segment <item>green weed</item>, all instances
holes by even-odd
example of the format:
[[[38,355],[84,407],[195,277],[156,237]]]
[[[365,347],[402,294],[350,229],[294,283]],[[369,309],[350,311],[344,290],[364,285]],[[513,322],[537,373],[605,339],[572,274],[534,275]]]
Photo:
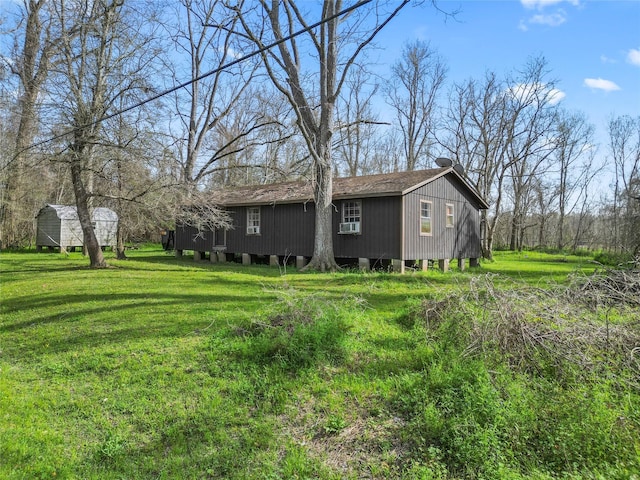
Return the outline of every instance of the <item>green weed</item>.
[[[166,479],[389,478],[429,479],[480,478],[528,479],[631,478],[639,473],[640,403],[634,357],[627,348],[633,343],[637,310],[633,303],[604,304],[587,300],[579,306],[567,301],[574,277],[587,277],[596,267],[587,257],[498,252],[495,261],[465,272],[411,272],[405,275],[353,272],[330,274],[288,272],[284,277],[274,267],[208,263],[176,258],[162,251],[142,248],[128,252],[129,260],[119,261],[107,252],[110,269],[90,270],[81,254],[0,253],[0,478]],[[524,342],[515,342],[522,330],[537,335]]]

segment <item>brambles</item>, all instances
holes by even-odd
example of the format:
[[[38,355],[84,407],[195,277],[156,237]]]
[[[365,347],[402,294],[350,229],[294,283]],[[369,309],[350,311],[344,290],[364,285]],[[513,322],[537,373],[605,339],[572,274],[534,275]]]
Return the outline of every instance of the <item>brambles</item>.
[[[468,478],[509,478],[544,473],[543,478],[553,478],[557,475],[601,475],[625,478],[638,473],[636,440],[640,434],[640,412],[635,406],[640,400],[640,325],[635,297],[635,273],[615,271],[572,280],[568,285],[542,289],[519,282],[504,284],[505,278],[493,275],[472,278],[469,287],[458,288],[444,299],[424,300],[414,312],[413,326],[435,350],[432,360],[418,379],[404,385],[398,394],[395,405],[407,421],[415,456],[429,448],[438,448],[450,473]]]

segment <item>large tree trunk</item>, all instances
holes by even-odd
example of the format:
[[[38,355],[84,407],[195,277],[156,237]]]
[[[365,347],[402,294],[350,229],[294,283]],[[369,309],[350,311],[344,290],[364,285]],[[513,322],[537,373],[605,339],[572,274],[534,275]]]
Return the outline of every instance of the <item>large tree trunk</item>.
[[[12,72],[19,77],[22,90],[19,100],[19,122],[16,134],[14,159],[8,164],[7,180],[0,229],[0,243],[9,246],[22,244],[32,236],[33,214],[27,200],[33,198],[33,192],[29,190],[29,164],[26,150],[32,142],[37,128],[37,117],[36,102],[49,69],[49,58],[51,46],[49,42],[49,33],[43,25],[42,10],[47,3],[43,0],[29,0],[24,3],[25,24],[23,49],[15,62],[11,64]]]
[[[90,268],[104,268],[107,266],[100,246],[96,237],[92,222],[89,204],[89,195],[85,187],[82,176],[83,170],[82,166],[83,160],[83,155],[86,151],[86,147],[77,144],[74,149],[70,167],[73,187],[76,200],[76,204],[78,216],[83,234],[83,240],[84,246],[90,258]]]
[[[332,171],[331,164],[322,164],[318,163],[316,166],[316,177],[314,183],[315,211],[315,222],[314,251],[312,259],[306,268],[314,269],[322,271],[333,271],[339,268],[334,257],[332,218],[333,214],[332,193]]]
[[[25,179],[27,175],[26,149],[32,141],[35,127],[35,99],[31,93],[26,91],[20,100],[20,120],[16,139],[14,160],[9,164],[6,187],[6,194],[3,212],[2,239],[5,246],[17,246],[24,241],[33,222],[25,208],[28,195],[27,183]]]

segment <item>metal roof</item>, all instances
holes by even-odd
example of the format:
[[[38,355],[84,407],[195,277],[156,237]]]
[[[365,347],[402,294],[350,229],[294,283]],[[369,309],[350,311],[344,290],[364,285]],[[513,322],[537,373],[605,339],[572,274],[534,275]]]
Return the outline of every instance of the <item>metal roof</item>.
[[[350,198],[392,196],[404,195],[436,179],[446,175],[452,175],[460,181],[477,201],[481,208],[489,208],[486,203],[469,183],[451,167],[444,167],[433,169],[351,177],[333,178],[333,199],[337,200]],[[212,194],[211,201],[221,206],[237,206],[260,205],[282,203],[303,203],[313,201],[313,193],[310,181],[297,181],[273,184],[244,186],[223,189]]]
[[[60,205],[48,204],[40,210],[37,216],[41,215],[45,209],[53,209],[60,220],[78,220],[77,207],[69,205]],[[111,209],[103,207],[98,207],[93,209],[92,214],[92,221],[111,221],[118,222],[118,215]]]

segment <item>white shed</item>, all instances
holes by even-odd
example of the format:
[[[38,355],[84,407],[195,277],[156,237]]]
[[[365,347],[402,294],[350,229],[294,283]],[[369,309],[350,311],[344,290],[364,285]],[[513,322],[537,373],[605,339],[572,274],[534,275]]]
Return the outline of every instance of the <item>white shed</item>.
[[[37,227],[36,246],[39,251],[43,246],[50,247],[60,247],[65,249],[83,246],[83,236],[77,212],[76,206],[46,204],[37,214]],[[99,207],[92,210],[92,220],[96,236],[100,246],[115,246],[118,218],[117,214],[109,208]]]

